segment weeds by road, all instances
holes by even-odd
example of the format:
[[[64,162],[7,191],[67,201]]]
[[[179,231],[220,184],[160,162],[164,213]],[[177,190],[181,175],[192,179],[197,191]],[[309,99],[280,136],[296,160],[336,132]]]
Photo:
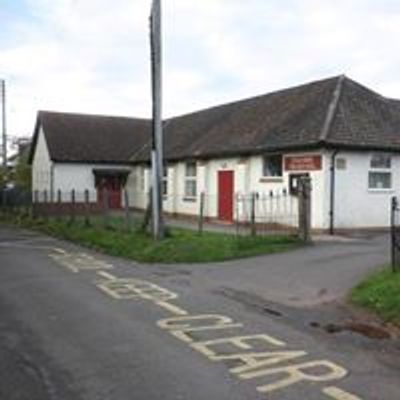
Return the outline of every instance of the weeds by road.
[[[395,323],[400,325],[400,273],[395,274],[387,269],[371,276],[356,287],[351,294],[351,298],[354,303],[358,305],[366,308],[376,313],[386,321]]]
[[[127,258],[142,262],[155,263],[195,263],[214,262],[280,252],[287,251],[300,246],[301,242],[294,236],[283,235],[256,237],[238,237],[228,234],[205,232],[201,235],[193,231],[181,229],[170,229],[165,241],[155,242],[149,235],[143,232],[133,230],[128,232],[114,227],[86,226],[80,221],[72,224],[67,221],[54,219],[43,220],[19,219],[18,223],[25,227],[38,230],[51,235],[106,252],[111,255]],[[8,218],[7,222],[17,222]]]

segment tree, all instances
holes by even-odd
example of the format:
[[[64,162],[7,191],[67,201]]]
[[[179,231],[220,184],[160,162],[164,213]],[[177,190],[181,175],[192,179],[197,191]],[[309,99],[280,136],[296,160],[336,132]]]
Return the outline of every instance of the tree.
[[[5,186],[6,180],[6,172],[4,168],[5,167],[0,166],[0,190]]]
[[[22,151],[18,159],[14,174],[14,179],[16,186],[21,188],[25,190],[31,190],[31,176],[32,172],[31,167],[28,162],[28,151]]]

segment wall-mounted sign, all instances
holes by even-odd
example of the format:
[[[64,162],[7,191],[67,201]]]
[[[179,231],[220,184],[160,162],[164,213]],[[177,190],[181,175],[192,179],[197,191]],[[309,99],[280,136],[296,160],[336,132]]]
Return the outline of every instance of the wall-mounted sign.
[[[289,156],[285,157],[284,162],[286,171],[317,171],[322,169],[322,159],[321,155],[311,155],[309,156]]]

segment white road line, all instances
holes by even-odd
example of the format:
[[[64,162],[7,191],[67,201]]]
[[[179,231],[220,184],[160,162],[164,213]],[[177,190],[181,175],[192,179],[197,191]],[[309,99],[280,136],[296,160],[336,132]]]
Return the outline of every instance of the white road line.
[[[184,316],[188,315],[188,312],[183,309],[182,308],[167,302],[161,302],[163,301],[154,303],[160,307],[161,307],[178,316]]]
[[[118,278],[111,274],[104,271],[98,271],[97,274],[104,278],[108,279],[109,280],[117,280]]]

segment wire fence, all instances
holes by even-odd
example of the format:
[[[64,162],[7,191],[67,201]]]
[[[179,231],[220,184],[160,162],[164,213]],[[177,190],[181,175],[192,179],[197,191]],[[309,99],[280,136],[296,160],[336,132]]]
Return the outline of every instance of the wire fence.
[[[163,199],[163,208],[166,222],[169,226],[186,228],[200,231],[218,231],[240,235],[296,234],[299,229],[299,197],[290,195],[286,190],[264,193],[237,194],[224,196],[220,194],[204,193],[198,193],[194,196],[188,196],[184,194],[164,194]],[[30,192],[14,189],[0,191],[0,212],[15,215],[27,215],[33,218],[51,218],[63,220],[67,220],[71,223],[78,222],[94,226],[98,225],[126,230],[143,228],[144,220],[149,219],[149,210],[151,199],[149,193],[124,190],[117,191],[105,190],[36,191]]]

